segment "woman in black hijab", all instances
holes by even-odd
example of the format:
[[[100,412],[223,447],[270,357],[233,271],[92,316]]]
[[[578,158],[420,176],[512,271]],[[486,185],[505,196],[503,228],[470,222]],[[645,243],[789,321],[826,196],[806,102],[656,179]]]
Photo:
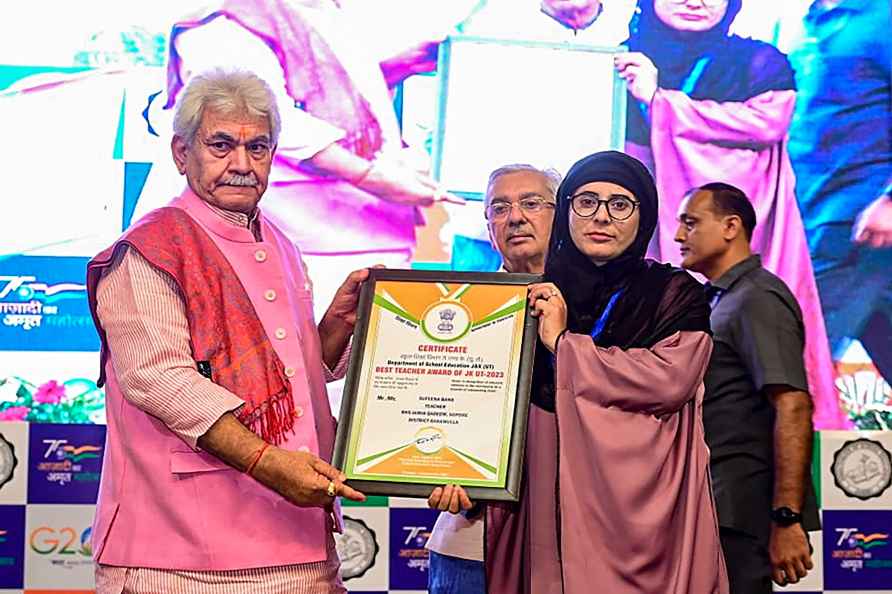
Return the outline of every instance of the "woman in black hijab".
[[[657,220],[658,199],[654,181],[642,163],[624,154],[612,151],[593,154],[575,163],[560,186],[544,282],[530,287],[530,303],[538,319],[542,348],[538,349],[526,460],[527,483],[518,509],[490,506],[487,513],[486,560],[489,594],[544,593],[583,594],[594,590],[616,594],[727,594],[727,581],[708,478],[708,454],[701,427],[702,381],[712,346],[709,330],[709,309],[700,284],[684,271],[643,258]]]

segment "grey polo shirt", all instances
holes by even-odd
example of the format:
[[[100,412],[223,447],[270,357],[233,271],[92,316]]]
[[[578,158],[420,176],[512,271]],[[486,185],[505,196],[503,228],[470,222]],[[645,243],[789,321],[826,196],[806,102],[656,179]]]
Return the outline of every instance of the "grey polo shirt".
[[[775,384],[787,385],[796,390],[808,391],[803,355],[805,331],[800,308],[796,300],[782,280],[762,267],[760,257],[753,255],[733,267],[711,285],[711,320],[714,348],[705,379],[706,393],[703,414],[706,439],[711,451],[711,472],[720,525],[745,532],[767,543],[770,533],[774,478],[774,408],[762,390],[765,386]],[[805,529],[812,530],[819,527],[814,490],[809,479],[803,511]]]

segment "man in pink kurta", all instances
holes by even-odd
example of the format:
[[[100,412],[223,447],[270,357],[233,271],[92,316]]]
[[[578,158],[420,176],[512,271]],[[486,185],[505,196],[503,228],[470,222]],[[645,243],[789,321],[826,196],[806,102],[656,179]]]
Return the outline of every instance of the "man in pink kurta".
[[[328,405],[325,381],[342,374],[363,270],[350,276],[317,328],[313,320],[311,288],[296,247],[256,209],[266,186],[280,123],[274,97],[265,83],[252,74],[217,71],[192,80],[178,104],[172,152],[178,170],[186,176],[187,189],[169,205],[145,216],[87,266],[89,299],[102,342],[102,379],[107,382],[108,437],[93,535],[97,590],[100,594],[175,592],[218,594],[238,592],[279,593],[343,593],[332,533],[340,524],[336,495],[362,500],[363,496],[343,484],[343,475],[329,465],[336,426]]]

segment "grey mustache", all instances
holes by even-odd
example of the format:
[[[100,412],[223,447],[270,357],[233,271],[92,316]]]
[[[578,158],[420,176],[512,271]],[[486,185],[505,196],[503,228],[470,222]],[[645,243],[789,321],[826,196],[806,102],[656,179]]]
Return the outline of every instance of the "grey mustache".
[[[223,185],[240,186],[254,186],[258,183],[255,175],[251,174],[243,175],[235,174],[223,181]]]

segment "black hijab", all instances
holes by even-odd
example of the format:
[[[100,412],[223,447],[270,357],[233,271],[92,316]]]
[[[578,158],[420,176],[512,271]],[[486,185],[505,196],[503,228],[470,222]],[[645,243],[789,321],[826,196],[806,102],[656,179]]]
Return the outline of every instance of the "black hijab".
[[[770,90],[795,90],[793,71],[784,55],[772,46],[766,43],[729,34],[730,27],[741,9],[742,0],[729,0],[725,15],[715,27],[706,32],[682,32],[667,26],[656,16],[653,0],[640,0],[638,10],[630,26],[630,36],[627,44],[630,50],[643,53],[653,61],[658,70],[658,86],[665,89],[680,90],[701,58],[708,57],[706,65],[689,94],[693,99],[740,102]],[[649,125],[635,99],[629,94],[629,108],[627,112],[627,139],[643,145],[649,144]]]
[[[678,331],[710,331],[709,320],[710,311],[701,285],[686,272],[645,258],[647,247],[657,225],[658,197],[653,178],[641,162],[623,153],[608,151],[589,155],[573,165],[558,189],[556,210],[545,270],[545,279],[559,286],[568,306],[568,332],[590,335],[610,303],[609,313],[603,321],[603,330],[592,339],[599,347],[649,348]],[[582,185],[597,181],[613,182],[629,190],[639,202],[639,228],[633,243],[618,257],[600,266],[593,264],[573,243],[569,229],[570,198]],[[554,410],[553,372],[549,352],[541,346],[537,351],[532,398],[535,404],[547,410]]]

